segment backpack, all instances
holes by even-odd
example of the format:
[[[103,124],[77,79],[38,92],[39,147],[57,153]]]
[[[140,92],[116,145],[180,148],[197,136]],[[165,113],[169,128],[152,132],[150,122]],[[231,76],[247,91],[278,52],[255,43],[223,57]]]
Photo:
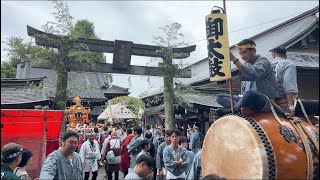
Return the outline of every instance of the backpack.
[[[115,156],[113,150],[114,148],[115,150],[116,145],[119,144],[120,144],[120,146],[121,148],[121,144],[120,143],[122,142],[119,140],[117,140],[112,148],[110,146],[110,149],[107,154],[106,159],[109,165],[110,164],[120,164],[121,160],[121,156],[119,155],[120,156]],[[110,144],[110,141],[109,142]]]

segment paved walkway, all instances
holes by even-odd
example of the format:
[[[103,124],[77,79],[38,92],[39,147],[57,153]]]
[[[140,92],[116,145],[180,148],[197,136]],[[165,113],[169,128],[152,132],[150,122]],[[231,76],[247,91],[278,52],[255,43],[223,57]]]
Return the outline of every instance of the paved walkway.
[[[98,173],[98,175],[97,180],[104,180],[108,178],[105,178],[106,173],[104,167],[105,166],[99,166]],[[119,180],[123,180],[124,179],[123,174],[120,170],[119,172]],[[92,175],[90,172],[89,180],[90,178],[91,180]],[[113,174],[113,178],[114,180],[114,176]]]

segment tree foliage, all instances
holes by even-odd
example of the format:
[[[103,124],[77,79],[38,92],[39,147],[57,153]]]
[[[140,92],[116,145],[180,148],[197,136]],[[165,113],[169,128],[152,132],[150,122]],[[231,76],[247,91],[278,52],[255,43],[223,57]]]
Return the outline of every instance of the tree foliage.
[[[7,57],[2,61],[1,66],[2,73],[1,74],[1,78],[14,78],[16,75],[16,69],[17,65],[21,62],[21,59],[26,58],[32,60],[32,65],[41,64],[47,64],[52,67],[61,67],[61,63],[58,62],[62,59],[57,55],[57,51],[52,48],[48,48],[40,46],[35,45],[32,40],[25,42],[23,38],[15,36],[11,37],[2,42],[5,44],[3,50],[7,52]],[[90,39],[98,39],[98,37],[95,33],[94,28],[94,24],[88,20],[78,20],[73,27],[73,18],[70,13],[68,5],[63,1],[59,0],[54,2],[55,11],[51,13],[54,17],[54,21],[49,21],[45,23],[42,27],[43,30],[48,33],[52,33],[58,35],[67,35],[71,37],[71,39],[83,38]],[[94,52],[84,51],[71,50],[68,55],[71,59],[75,59],[86,62],[92,62],[105,63],[105,58],[103,53],[98,53]],[[5,61],[7,63],[2,63]]]
[[[163,73],[164,87],[164,93],[163,100],[164,104],[165,120],[165,126],[167,129],[171,129],[175,128],[174,124],[175,124],[174,108],[173,103],[174,99],[173,78],[178,72],[179,65],[173,64],[173,59],[177,59],[177,54],[173,52],[173,48],[177,48],[186,45],[183,40],[183,34],[181,33],[182,25],[177,22],[175,22],[160,28],[161,32],[158,36],[153,37],[155,45],[160,46],[158,53],[162,54],[163,58],[163,63],[159,65],[159,70]],[[180,59],[180,67],[183,67],[182,61]],[[158,59],[152,59],[156,61]]]
[[[8,77],[13,78],[16,76],[16,71],[17,65],[22,61],[20,60],[26,58],[29,59],[39,60],[46,57],[47,57],[49,52],[48,49],[39,46],[35,46],[32,42],[31,40],[28,42],[24,42],[22,37],[13,36],[2,42],[5,44],[3,50],[7,52],[6,63],[3,62],[1,66],[2,74],[2,79],[3,77],[10,78]]]
[[[110,104],[112,105],[120,103],[124,103],[125,106],[135,114],[137,115],[139,111],[140,108],[144,108],[145,106],[144,102],[141,99],[129,96],[123,96],[119,97],[111,99],[111,103]]]
[[[45,32],[54,34],[59,35],[68,35],[70,32],[73,26],[73,19],[75,19],[71,16],[68,5],[65,1],[61,0],[53,0],[55,12],[54,10],[51,14],[53,15],[54,19],[54,21],[47,21],[42,27],[42,28]]]
[[[13,67],[10,63],[11,62],[1,62],[1,78],[15,78],[16,72],[16,68]]]
[[[99,39],[95,33],[94,28],[94,24],[88,20],[84,19],[80,20],[78,20],[74,26],[74,27],[71,28],[69,35],[70,36],[76,39],[80,38],[89,39]],[[101,63],[105,63],[105,57],[102,52],[79,51],[76,50],[72,50],[69,52],[69,56],[74,59],[79,59],[84,62],[90,62]]]

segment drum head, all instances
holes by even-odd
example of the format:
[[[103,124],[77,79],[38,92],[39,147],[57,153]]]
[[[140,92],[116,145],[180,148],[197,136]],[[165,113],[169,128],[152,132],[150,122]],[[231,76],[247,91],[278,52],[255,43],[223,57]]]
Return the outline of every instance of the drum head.
[[[202,152],[202,170],[203,176],[210,174],[215,174],[230,179],[268,179],[269,176],[268,159],[264,145],[256,130],[252,126],[245,118],[235,115],[227,115],[217,120],[209,129],[205,137]]]

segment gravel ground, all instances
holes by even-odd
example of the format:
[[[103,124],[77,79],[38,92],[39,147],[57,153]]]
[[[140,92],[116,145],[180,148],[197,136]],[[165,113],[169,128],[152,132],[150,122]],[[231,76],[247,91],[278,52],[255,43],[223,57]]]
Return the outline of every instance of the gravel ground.
[[[105,178],[106,173],[104,167],[105,166],[99,166],[98,173],[98,175],[97,180],[104,180],[108,178]],[[119,180],[123,180],[124,179],[123,174],[120,170],[119,172]],[[92,175],[90,172],[90,176],[89,179],[91,179]],[[114,176],[113,174],[113,178],[114,180]]]

